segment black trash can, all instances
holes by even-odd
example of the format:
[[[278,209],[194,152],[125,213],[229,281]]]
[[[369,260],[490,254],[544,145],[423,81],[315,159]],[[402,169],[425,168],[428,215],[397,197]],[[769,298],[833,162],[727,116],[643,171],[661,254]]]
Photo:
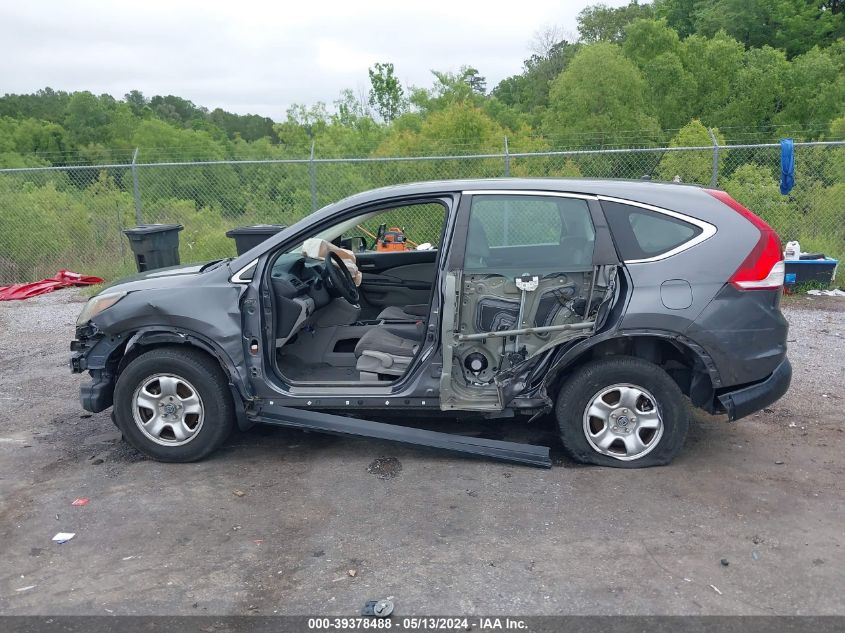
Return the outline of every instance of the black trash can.
[[[179,231],[183,230],[183,226],[179,224],[144,224],[123,231],[128,238],[134,255],[138,272],[142,272],[172,266],[180,265],[179,248]]]
[[[286,228],[286,225],[266,224],[260,224],[256,225],[239,227],[226,232],[226,236],[235,240],[236,249],[239,256],[245,253],[282,230]]]

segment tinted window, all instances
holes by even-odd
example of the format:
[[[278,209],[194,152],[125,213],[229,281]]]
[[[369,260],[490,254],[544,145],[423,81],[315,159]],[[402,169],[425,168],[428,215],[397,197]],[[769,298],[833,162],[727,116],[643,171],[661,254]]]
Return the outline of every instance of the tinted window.
[[[554,200],[547,198],[524,196],[474,196],[471,215],[484,229],[490,247],[538,245],[538,244],[559,244],[562,226],[561,214]]]
[[[698,236],[703,230],[699,227],[668,215],[621,203],[611,202],[601,202],[619,253],[623,260],[647,259],[666,253]]]
[[[564,270],[591,265],[594,242],[594,233],[587,202],[581,199],[522,195],[473,195],[465,256],[465,269],[525,268]]]

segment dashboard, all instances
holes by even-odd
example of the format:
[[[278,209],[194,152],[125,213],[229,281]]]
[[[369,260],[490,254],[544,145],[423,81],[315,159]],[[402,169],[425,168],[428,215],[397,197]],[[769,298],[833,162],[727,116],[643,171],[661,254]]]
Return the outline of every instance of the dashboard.
[[[316,311],[328,305],[332,300],[323,280],[324,260],[309,258],[298,252],[279,256],[273,264],[270,277],[274,302],[274,316],[277,345],[281,345],[290,337],[297,332]]]
[[[331,298],[323,281],[324,260],[312,259],[297,253],[281,255],[275,262],[271,272],[271,282],[276,299],[283,298],[291,300],[299,298],[309,298],[313,300],[315,310],[330,304]]]

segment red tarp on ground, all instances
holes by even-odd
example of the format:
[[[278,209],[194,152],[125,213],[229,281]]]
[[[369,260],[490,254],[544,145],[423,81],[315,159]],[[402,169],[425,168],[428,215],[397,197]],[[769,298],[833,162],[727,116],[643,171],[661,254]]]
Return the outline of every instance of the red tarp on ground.
[[[20,300],[51,292],[56,289],[74,286],[82,286],[102,283],[104,280],[98,277],[90,276],[84,276],[74,272],[62,269],[52,278],[30,283],[7,286],[0,286],[0,301],[11,300]]]

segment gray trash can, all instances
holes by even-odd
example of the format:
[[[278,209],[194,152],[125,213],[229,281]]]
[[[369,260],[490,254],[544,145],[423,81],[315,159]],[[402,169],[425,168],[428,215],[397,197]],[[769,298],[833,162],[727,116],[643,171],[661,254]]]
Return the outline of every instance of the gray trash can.
[[[226,232],[226,236],[235,240],[236,250],[238,255],[245,253],[282,230],[286,228],[286,225],[266,224],[260,224],[256,225],[239,227]]]
[[[183,226],[179,224],[144,224],[123,231],[128,238],[134,255],[138,272],[142,272],[172,266],[180,265],[179,248],[179,231],[183,230]]]

